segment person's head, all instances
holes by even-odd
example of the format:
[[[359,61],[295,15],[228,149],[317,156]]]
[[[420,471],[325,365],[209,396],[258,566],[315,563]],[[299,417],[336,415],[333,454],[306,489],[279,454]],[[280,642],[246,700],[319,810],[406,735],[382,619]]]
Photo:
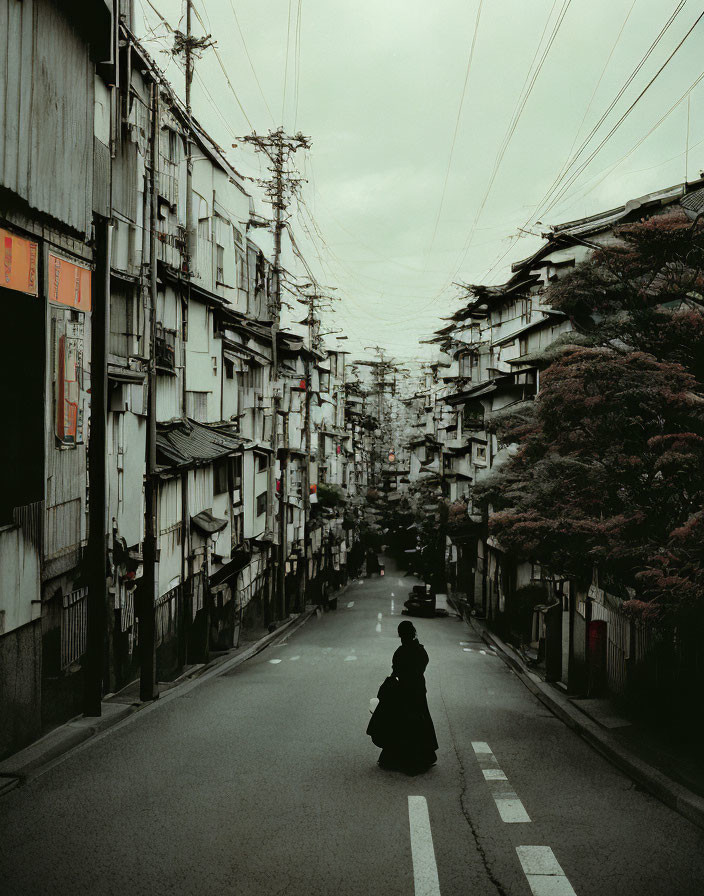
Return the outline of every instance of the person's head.
[[[408,643],[413,641],[416,637],[416,631],[412,623],[407,620],[403,620],[398,626],[397,631],[402,643]]]

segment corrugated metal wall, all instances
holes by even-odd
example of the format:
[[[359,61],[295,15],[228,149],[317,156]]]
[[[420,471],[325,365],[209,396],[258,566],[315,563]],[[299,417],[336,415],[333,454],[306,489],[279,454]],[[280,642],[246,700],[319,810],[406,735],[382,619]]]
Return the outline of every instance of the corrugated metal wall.
[[[0,0],[0,113],[5,123],[0,133],[0,184],[26,200],[31,207],[49,215],[82,233],[88,233],[91,221],[93,165],[94,74],[88,46],[62,12],[47,0]]]

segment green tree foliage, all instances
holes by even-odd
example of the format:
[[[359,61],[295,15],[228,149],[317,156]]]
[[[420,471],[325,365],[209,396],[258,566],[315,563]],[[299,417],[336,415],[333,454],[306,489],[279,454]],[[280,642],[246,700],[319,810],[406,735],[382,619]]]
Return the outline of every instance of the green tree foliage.
[[[490,529],[506,548],[546,563],[554,569],[588,578],[595,563],[612,590],[635,589],[637,597],[628,604],[634,611],[661,616],[704,611],[704,553],[701,546],[704,529],[704,317],[702,297],[704,258],[703,233],[679,212],[620,228],[618,245],[599,251],[549,290],[548,304],[567,313],[582,336],[580,345],[566,346],[541,375],[541,389],[531,412],[507,418],[498,428],[501,441],[518,444],[517,452],[478,494],[491,504]]]

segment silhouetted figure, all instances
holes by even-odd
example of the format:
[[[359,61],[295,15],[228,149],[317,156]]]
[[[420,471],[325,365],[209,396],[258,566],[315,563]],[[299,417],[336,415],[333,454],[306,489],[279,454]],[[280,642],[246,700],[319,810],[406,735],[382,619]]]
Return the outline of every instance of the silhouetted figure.
[[[370,577],[374,574],[379,574],[380,569],[379,566],[378,557],[376,551],[369,549],[367,553],[367,576]]]
[[[437,742],[433,723],[428,708],[424,675],[429,659],[424,647],[418,642],[415,628],[410,621],[402,621],[397,628],[402,645],[395,651],[392,662],[392,674],[381,686],[378,696],[380,702],[375,710],[367,730],[374,743],[383,749],[378,761],[382,768],[401,770],[413,774],[425,771],[436,762]]]

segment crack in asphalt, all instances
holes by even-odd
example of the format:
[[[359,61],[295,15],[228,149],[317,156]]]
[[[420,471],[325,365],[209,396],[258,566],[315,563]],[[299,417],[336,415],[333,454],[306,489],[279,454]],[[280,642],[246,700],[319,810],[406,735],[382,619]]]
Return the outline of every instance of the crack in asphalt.
[[[466,806],[466,799],[468,784],[465,768],[456,740],[441,685],[440,691],[450,733],[453,749],[455,753],[460,771],[461,788],[459,797],[460,809],[468,825],[478,853],[480,857],[486,873],[491,883],[496,889],[499,896],[507,896],[507,892],[492,870],[484,848],[481,843],[475,824]]]

